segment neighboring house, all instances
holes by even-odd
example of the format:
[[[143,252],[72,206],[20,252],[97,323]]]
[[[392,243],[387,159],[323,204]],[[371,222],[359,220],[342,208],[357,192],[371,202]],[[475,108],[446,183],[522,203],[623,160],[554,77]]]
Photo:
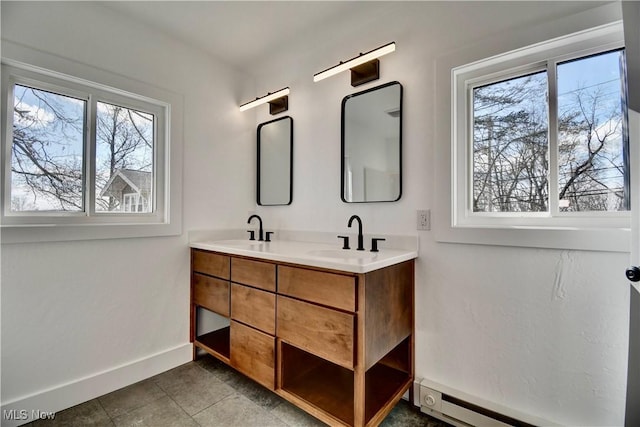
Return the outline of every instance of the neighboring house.
[[[122,212],[151,212],[150,203],[152,195],[152,173],[150,172],[126,169],[117,169],[106,184],[100,194],[101,198],[112,197],[116,199],[118,208],[112,209]]]

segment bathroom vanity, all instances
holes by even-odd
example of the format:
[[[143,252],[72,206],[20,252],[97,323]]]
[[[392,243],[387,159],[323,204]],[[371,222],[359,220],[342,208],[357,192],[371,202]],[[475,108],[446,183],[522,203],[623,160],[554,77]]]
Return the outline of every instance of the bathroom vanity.
[[[328,245],[280,241],[267,243],[235,240],[191,243],[191,319],[190,338],[194,345],[194,360],[201,349],[246,375],[329,425],[370,426],[379,424],[412,384],[414,375],[414,265],[415,251],[389,250],[378,253],[340,250]],[[208,310],[228,319],[228,326],[203,333],[198,326],[198,310]]]

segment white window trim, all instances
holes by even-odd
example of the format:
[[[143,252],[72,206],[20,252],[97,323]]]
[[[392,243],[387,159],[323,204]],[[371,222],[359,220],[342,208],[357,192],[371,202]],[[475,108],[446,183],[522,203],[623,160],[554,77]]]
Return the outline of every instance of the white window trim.
[[[445,194],[447,189],[437,189],[440,201],[449,203],[449,207],[436,209],[436,240],[444,242],[501,245],[510,246],[628,252],[630,243],[630,224],[631,212],[597,213],[566,213],[553,217],[546,213],[512,214],[494,214],[474,213],[469,216],[467,196],[470,181],[469,170],[470,148],[468,144],[468,121],[459,119],[468,117],[469,111],[468,84],[481,77],[484,82],[493,77],[502,79],[506,76],[536,69],[544,61],[553,58],[559,61],[572,57],[585,56],[596,51],[612,50],[624,46],[622,25],[619,21],[560,37],[463,65],[455,64],[455,60],[460,59],[461,53],[449,59],[450,107],[451,140],[450,145],[450,194]],[[445,72],[447,61],[441,58],[439,66],[441,73]]]
[[[182,96],[135,80],[11,43],[3,40],[3,53],[9,51],[10,55],[2,58],[2,64],[24,71],[27,76],[30,72],[40,83],[42,75],[65,81],[64,87],[86,85],[102,92],[100,100],[121,104],[126,97],[125,107],[147,110],[136,103],[136,99],[144,104],[149,103],[157,105],[164,116],[164,126],[159,131],[158,142],[163,141],[160,154],[156,160],[159,182],[164,182],[164,195],[157,198],[156,212],[152,214],[95,213],[87,217],[85,213],[69,216],[61,216],[54,213],[47,215],[33,215],[35,221],[13,220],[11,215],[4,216],[4,184],[6,176],[5,165],[2,165],[2,203],[1,244],[16,243],[121,238],[179,235],[182,231]],[[2,150],[11,150],[7,143],[9,130],[5,128],[9,106],[8,76],[2,75],[2,112],[3,128],[8,131],[2,135]],[[90,199],[88,207],[94,209],[94,199]]]

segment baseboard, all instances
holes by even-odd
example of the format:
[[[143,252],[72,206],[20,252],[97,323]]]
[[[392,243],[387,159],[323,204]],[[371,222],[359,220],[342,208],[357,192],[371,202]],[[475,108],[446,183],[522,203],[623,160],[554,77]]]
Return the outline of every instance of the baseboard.
[[[192,344],[188,343],[95,374],[22,397],[1,403],[2,414],[1,425],[9,427],[22,425],[40,417],[45,417],[49,414],[57,412],[106,394],[163,372],[188,362],[192,359]]]
[[[414,383],[414,404],[420,407],[421,412],[446,422],[454,426],[465,427],[480,425],[487,426],[557,426],[561,425],[545,419],[471,395],[430,380],[417,378]]]

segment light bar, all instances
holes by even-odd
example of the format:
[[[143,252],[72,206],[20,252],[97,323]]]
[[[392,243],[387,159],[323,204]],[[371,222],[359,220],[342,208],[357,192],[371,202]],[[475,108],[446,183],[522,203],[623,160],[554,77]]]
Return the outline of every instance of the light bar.
[[[366,53],[361,53],[360,55],[345,62],[341,62],[337,65],[314,75],[313,81],[317,82],[362,64],[369,62],[387,54],[395,51],[395,41]]]
[[[290,93],[290,89],[287,87],[273,93],[269,93],[262,97],[257,98],[253,101],[248,102],[244,104],[240,105],[240,111],[244,111],[272,101],[274,101],[280,98],[286,97]]]

